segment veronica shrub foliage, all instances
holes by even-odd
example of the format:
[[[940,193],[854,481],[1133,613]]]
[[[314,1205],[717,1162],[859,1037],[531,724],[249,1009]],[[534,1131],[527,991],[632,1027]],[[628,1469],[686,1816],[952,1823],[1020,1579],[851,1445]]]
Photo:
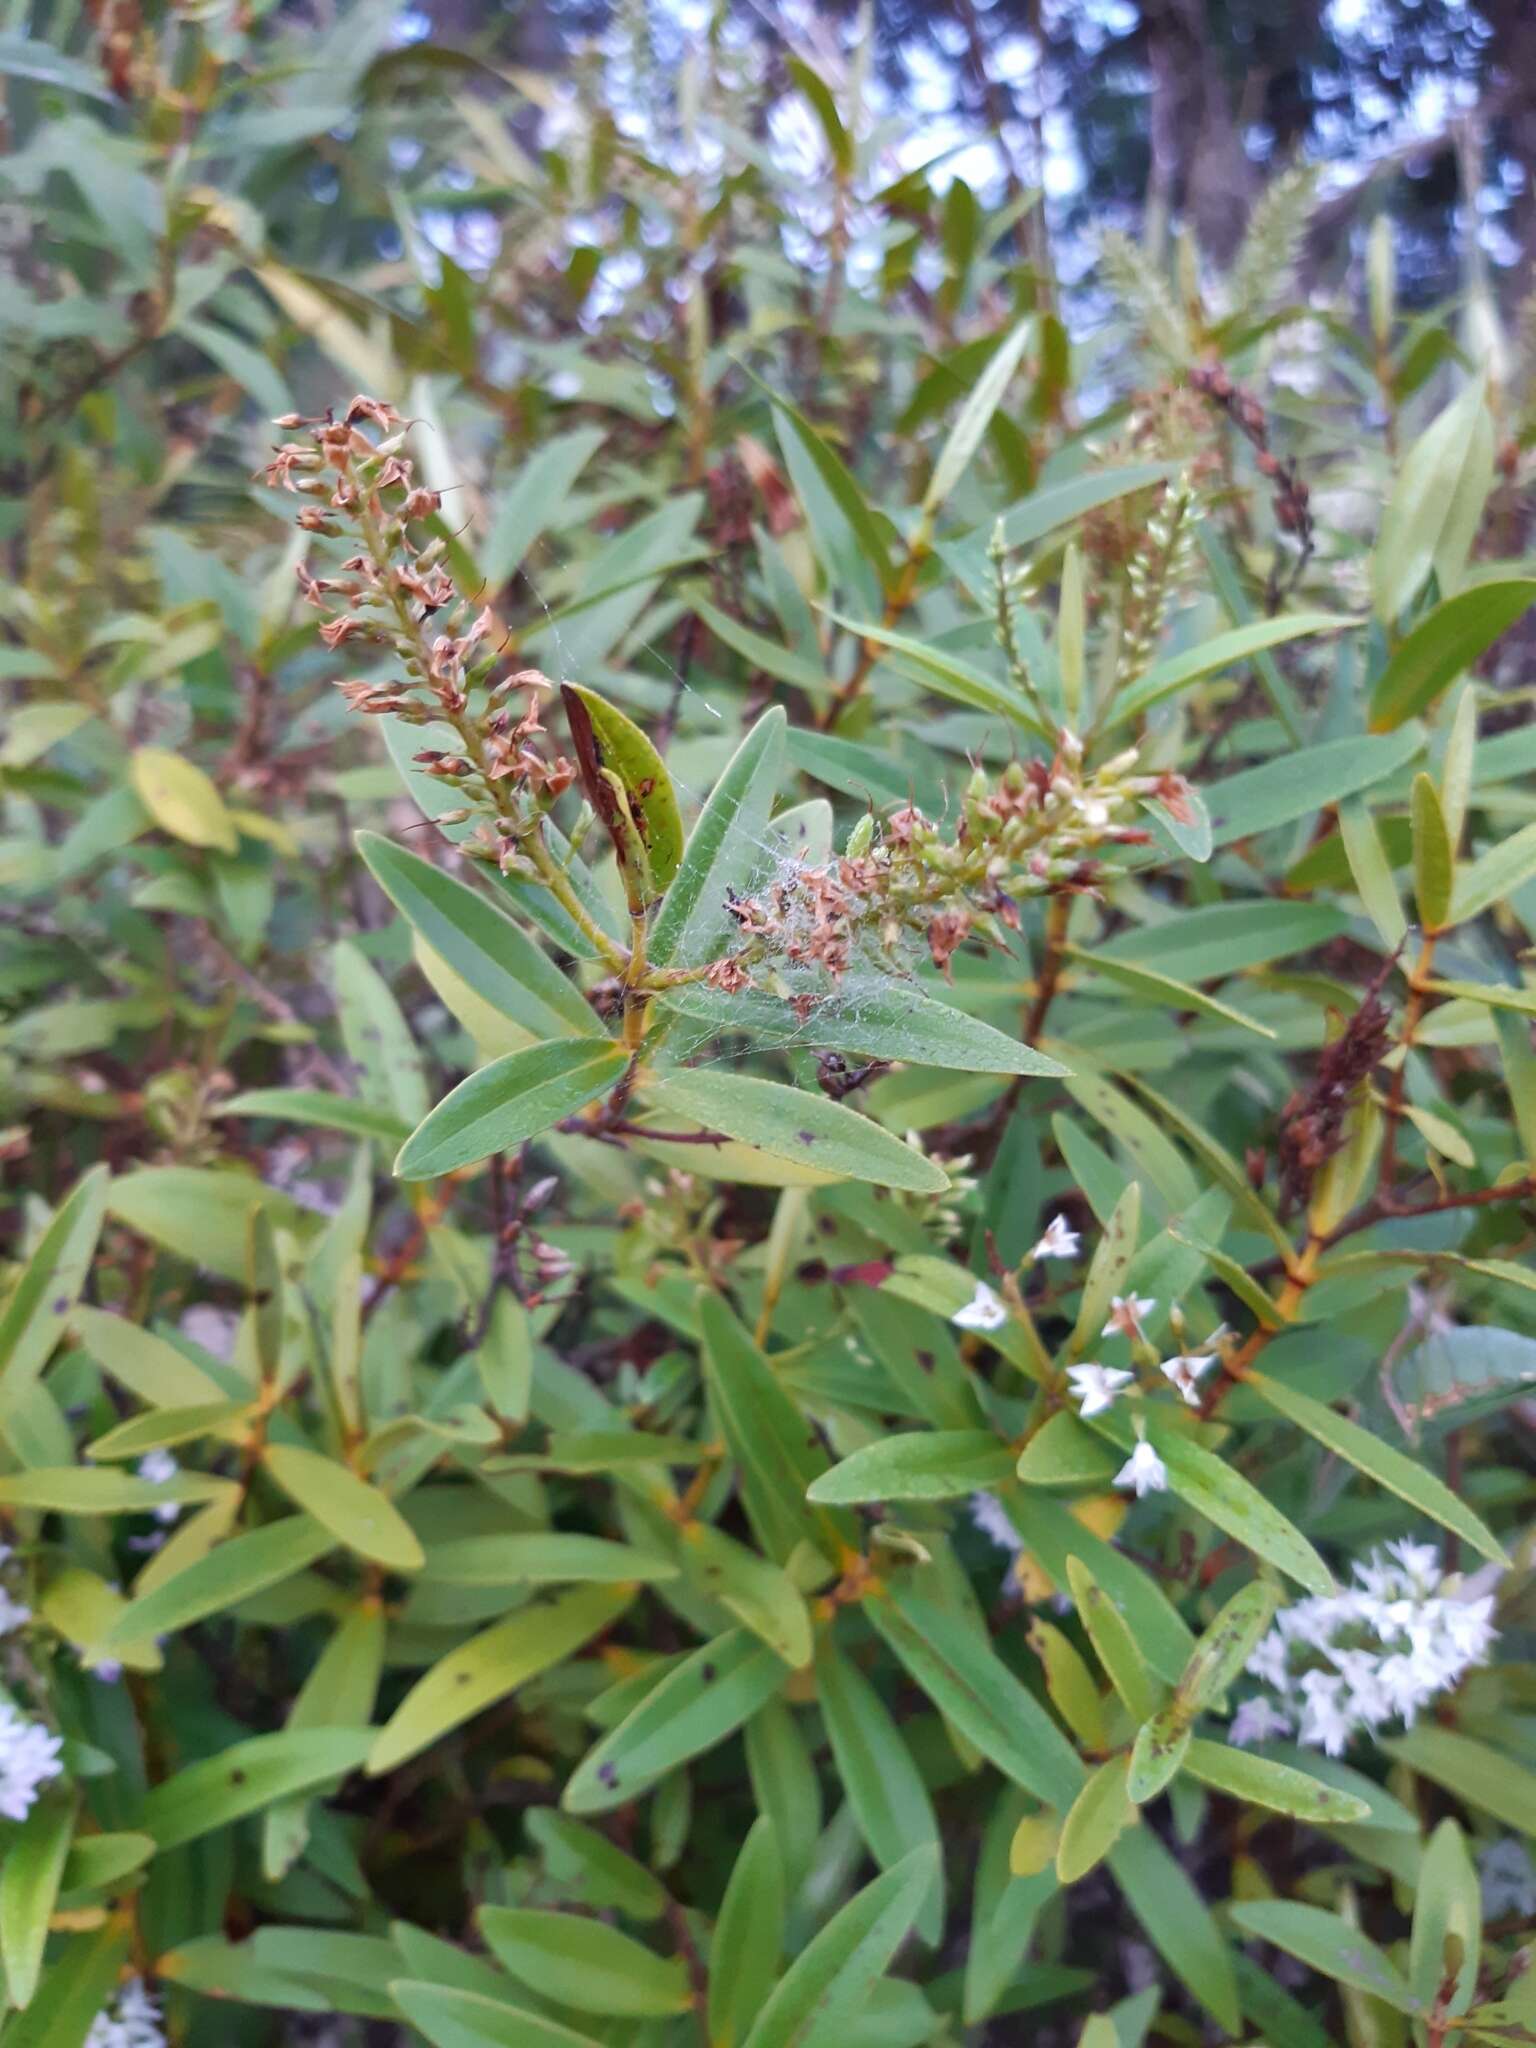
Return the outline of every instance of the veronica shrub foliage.
[[[389,13],[351,12],[323,48],[259,19],[105,8],[70,38],[0,36],[16,148],[0,176],[41,227],[5,317],[19,405],[7,431],[0,1064],[9,1231],[0,1322],[0,1930],[5,2048],[426,2041],[438,2048],[885,2048],[1013,2042],[1509,2043],[1536,2040],[1536,1272],[1536,847],[1527,651],[1528,366],[1471,273],[1472,322],[1399,314],[1386,225],[1326,307],[1288,298],[1310,181],[1277,181],[1231,274],[1108,239],[1093,320],[1069,336],[1030,199],[895,173],[860,83],[714,35],[675,88],[622,41],[582,61],[565,97],[447,51],[388,48]],[[821,168],[813,185],[757,141],[786,110]]]

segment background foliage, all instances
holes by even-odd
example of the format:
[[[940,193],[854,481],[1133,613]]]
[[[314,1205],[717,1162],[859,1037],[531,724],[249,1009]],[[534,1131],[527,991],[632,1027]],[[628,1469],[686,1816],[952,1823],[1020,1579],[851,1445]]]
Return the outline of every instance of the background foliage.
[[[867,2043],[1531,2040],[1536,1813],[1532,1461],[1536,830],[1530,792],[1529,323],[1481,241],[1366,218],[1398,164],[1348,202],[1305,167],[1249,177],[1213,226],[1196,155],[1113,173],[1157,202],[1139,238],[1108,185],[1042,206],[1020,105],[997,98],[1004,11],[947,42],[998,154],[995,181],[914,167],[889,79],[911,38],[621,18],[558,77],[520,65],[554,15],[424,25],[366,5],[327,18],[105,0],[0,33],[7,103],[5,533],[0,1089],[8,1202],[0,1383],[3,2048],[285,2041]],[[1498,1628],[1414,1722],[1361,1712],[1344,1760],[1302,1740],[1232,1743],[1275,1611],[1309,1614],[1404,1538],[1415,1569]],[[1466,193],[1521,156],[1513,48],[1463,20],[1470,59],[1405,39],[1396,75],[1458,64],[1484,95],[1460,152]],[[486,687],[531,667],[592,694],[544,713],[504,777]],[[316,432],[366,506],[424,493],[401,532],[300,494]],[[1149,7],[1130,30],[1155,82],[1183,25]],[[1086,9],[1048,26],[1056,78],[1098,32]],[[437,636],[464,639],[462,705],[432,667]]]

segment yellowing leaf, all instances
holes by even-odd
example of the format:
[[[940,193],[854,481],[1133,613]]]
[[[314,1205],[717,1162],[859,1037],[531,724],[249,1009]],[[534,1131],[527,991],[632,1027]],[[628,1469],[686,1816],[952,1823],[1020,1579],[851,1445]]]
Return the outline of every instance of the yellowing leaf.
[[[238,849],[238,832],[218,788],[203,770],[183,757],[164,749],[141,747],[133,755],[129,766],[132,785],[157,826],[185,844],[234,854]]]
[[[420,1543],[396,1507],[383,1493],[338,1462],[299,1446],[269,1444],[263,1461],[272,1479],[311,1517],[356,1554],[396,1571],[418,1571],[426,1560]]]

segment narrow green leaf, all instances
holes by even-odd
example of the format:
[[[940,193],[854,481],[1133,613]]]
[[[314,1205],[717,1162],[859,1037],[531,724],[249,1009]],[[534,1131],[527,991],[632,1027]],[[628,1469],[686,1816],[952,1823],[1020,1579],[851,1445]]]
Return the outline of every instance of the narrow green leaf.
[[[735,1863],[722,1900],[711,1948],[707,2017],[711,2048],[739,2048],[768,1996],[778,1972],[783,1943],[786,1897],[783,1865],[772,1820],[761,1814],[750,1828]]]
[[[1105,1760],[1091,1772],[1064,1819],[1056,1855],[1057,1876],[1063,1885],[1075,1884],[1102,1861],[1122,1833],[1138,1824],[1136,1807],[1129,1792],[1126,1757],[1122,1755]]]
[[[396,1507],[379,1488],[363,1480],[340,1462],[299,1446],[269,1443],[263,1454],[263,1465],[275,1484],[339,1542],[362,1557],[396,1572],[419,1571],[426,1560],[421,1544]]]
[[[1184,1772],[1210,1788],[1246,1802],[1321,1825],[1336,1825],[1369,1821],[1372,1811],[1366,1801],[1326,1784],[1308,1774],[1220,1742],[1194,1738],[1189,1741],[1180,1766]]]
[[[1440,931],[1449,916],[1457,866],[1433,779],[1423,771],[1414,778],[1411,803],[1414,885],[1420,921],[1428,932]]]
[[[8,1839],[0,1866],[0,1952],[9,2004],[24,2009],[31,2003],[39,1982],[51,1918],[58,1897],[76,1816],[75,1798],[46,1790]]]
[[[1395,775],[1423,750],[1423,735],[1417,728],[1374,737],[1353,737],[1292,751],[1205,788],[1203,793],[1213,818],[1213,840],[1218,848],[1304,818]]]
[[[1395,951],[1402,943],[1407,927],[1393,871],[1367,806],[1356,799],[1342,804],[1339,811],[1340,836],[1353,882],[1366,911],[1388,951]]]
[[[217,1105],[217,1116],[269,1117],[286,1122],[335,1130],[357,1138],[375,1139],[398,1147],[410,1130],[410,1124],[392,1111],[325,1091],[275,1087],[243,1091]]]
[[[535,942],[482,892],[375,833],[359,832],[356,845],[375,880],[423,941],[477,996],[543,1041],[575,1034],[589,1039],[597,1033],[596,1013]]]
[[[1370,721],[1373,732],[1389,731],[1423,712],[1536,602],[1536,578],[1491,579],[1443,599],[1401,641],[1374,685],[1370,702]]]
[[[702,1646],[675,1668],[585,1757],[566,1785],[561,1805],[572,1814],[598,1813],[632,1801],[679,1765],[723,1742],[781,1688],[787,1675],[783,1661],[747,1629],[738,1629]]]
[[[1150,1828],[1143,1826],[1124,1833],[1109,1853],[1110,1870],[1143,1927],[1169,1967],[1230,2034],[1239,2033],[1240,2018],[1232,1954],[1203,1898],[1179,1863]]]
[[[403,1179],[428,1179],[517,1146],[577,1112],[615,1083],[627,1063],[623,1049],[608,1040],[563,1038],[506,1055],[466,1078],[428,1114],[404,1145],[395,1163],[395,1172]]]
[[[311,1729],[258,1736],[224,1749],[219,1755],[191,1764],[151,1789],[144,1803],[142,1823],[162,1852],[226,1826],[290,1794],[304,1791],[344,1776],[363,1765],[372,1737],[367,1729]]]
[[[805,1948],[771,1994],[745,2043],[745,2048],[810,2048],[814,2040],[833,2040],[859,2012],[916,1920],[933,1880],[934,1851],[921,1847],[876,1879],[838,1911]]]
[[[991,1432],[978,1430],[936,1430],[898,1434],[865,1446],[820,1477],[810,1486],[807,1497],[814,1502],[843,1505],[889,1500],[938,1500],[959,1498],[1007,1479],[1015,1465],[1015,1453]]]
[[[1473,1549],[1496,1564],[1509,1563],[1501,1544],[1479,1517],[1426,1466],[1317,1400],[1256,1370],[1247,1381],[1269,1405],[1334,1453],[1422,1513],[1462,1537]]]
[[[941,1193],[949,1186],[948,1177],[938,1166],[869,1119],[837,1103],[803,1090],[710,1068],[647,1072],[638,1090],[647,1103],[780,1157],[836,1177],[846,1177],[922,1193]]]
[[[490,1534],[448,1538],[433,1544],[427,1556],[422,1583],[495,1586],[568,1582],[645,1583],[676,1578],[678,1565],[623,1543],[583,1534],[539,1531],[508,1535]]]
[[[691,2003],[687,1973],[681,1960],[659,1957],[630,1936],[599,1921],[562,1912],[482,1906],[477,1919],[488,1946],[505,1969],[543,1997],[584,2012],[634,2018],[663,2016],[686,2011]]]
[[[103,1640],[104,1649],[179,1631],[208,1616],[230,1608],[297,1575],[335,1547],[335,1537],[305,1513],[229,1538],[129,1603]]]
[[[940,1834],[931,1799],[909,1747],[873,1685],[850,1659],[842,1654],[830,1635],[824,1636],[816,1654],[817,1698],[826,1727],[839,1780],[869,1851],[882,1869],[891,1870],[916,1846],[932,1847],[934,1881],[918,1919],[924,1940],[936,1942],[942,1930],[944,1892]]]
[[[1289,1900],[1266,1900],[1235,1904],[1230,1910],[1232,1920],[1242,1932],[1275,1945],[1335,1981],[1378,1998],[1399,2011],[1412,2014],[1418,2010],[1418,2001],[1391,1961],[1364,1933],[1335,1914],[1317,1907]]]
[[[721,951],[721,938],[732,926],[726,902],[732,889],[745,889],[762,858],[762,843],[783,770],[785,713],[774,706],[754,724],[718,778],[693,828],[649,938],[649,954],[654,965],[695,965]]]
[[[1522,888],[1536,873],[1536,824],[1531,824],[1490,848],[1469,865],[1461,867],[1452,899],[1451,922],[1463,924]]]
[[[415,1683],[371,1745],[366,1757],[369,1775],[376,1776],[393,1769],[543,1671],[562,1662],[596,1634],[612,1625],[633,1601],[634,1587],[585,1586],[519,1610],[438,1661]]]
[[[989,1643],[949,1612],[899,1586],[888,1597],[866,1602],[866,1614],[902,1666],[958,1731],[1009,1778],[1060,1812],[1075,1797],[1084,1777],[1081,1763],[1046,1711],[996,1655]]]
[[[986,1023],[927,996],[915,983],[893,981],[887,988],[861,989],[857,995],[817,994],[808,1012],[786,999],[755,990],[731,994],[689,985],[661,998],[666,1010],[721,1033],[743,1032],[768,1045],[821,1048],[960,1071],[1059,1077],[1070,1071],[1059,1062]],[[1195,1007],[1210,1000],[1197,997]]]
[[[1234,628],[1151,667],[1114,698],[1103,718],[1104,729],[1112,730],[1139,717],[1159,703],[1206,676],[1237,667],[1276,646],[1298,638],[1352,628],[1356,622],[1347,618],[1311,612],[1268,618]]]
[[[1380,1746],[1393,1757],[1479,1811],[1530,1836],[1536,1836],[1536,1773],[1482,1742],[1452,1729],[1422,1724],[1398,1738],[1383,1741]]]
[[[1032,316],[1018,323],[997,347],[964,402],[932,472],[922,504],[924,514],[937,513],[966,472],[1010,384],[1036,325]]]
[[[514,2005],[463,1988],[398,1978],[389,1983],[390,1995],[406,2018],[436,2048],[601,2048],[597,2040]]]
[[[60,1206],[0,1312],[0,1424],[6,1411],[38,1380],[73,1313],[90,1267],[106,1210],[110,1174],[103,1165],[88,1170]]]

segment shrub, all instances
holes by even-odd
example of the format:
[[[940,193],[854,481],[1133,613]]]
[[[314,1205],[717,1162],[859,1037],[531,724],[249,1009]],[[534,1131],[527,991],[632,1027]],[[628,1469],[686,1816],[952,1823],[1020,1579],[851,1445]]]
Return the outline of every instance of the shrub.
[[[1527,425],[1509,346],[1470,372],[1439,325],[1400,317],[1384,238],[1370,245],[1371,347],[1287,301],[1310,180],[1279,179],[1226,278],[1112,243],[1107,350],[1070,337],[1015,200],[883,177],[856,107],[799,64],[790,95],[817,120],[830,192],[805,196],[742,125],[768,88],[728,46],[699,70],[695,129],[644,148],[582,73],[584,138],[526,156],[468,87],[451,119],[428,60],[341,38],[321,64],[187,22],[200,70],[152,23],[99,121],[86,57],[17,52],[21,149],[54,229],[53,270],[15,317],[29,380],[6,644],[4,1061],[14,1238],[0,1327],[0,1931],[10,2048],[344,2039],[850,2047],[985,2042],[1533,2040],[1532,1383],[1536,1378],[1533,734],[1518,677]],[[362,279],[389,142],[419,146],[399,205],[426,218],[456,149],[507,233],[503,268]],[[295,153],[357,107],[334,218],[294,213]],[[73,178],[51,184],[53,92],[69,93]],[[178,107],[212,181],[190,185],[164,139]],[[282,414],[258,485],[254,404]]]

